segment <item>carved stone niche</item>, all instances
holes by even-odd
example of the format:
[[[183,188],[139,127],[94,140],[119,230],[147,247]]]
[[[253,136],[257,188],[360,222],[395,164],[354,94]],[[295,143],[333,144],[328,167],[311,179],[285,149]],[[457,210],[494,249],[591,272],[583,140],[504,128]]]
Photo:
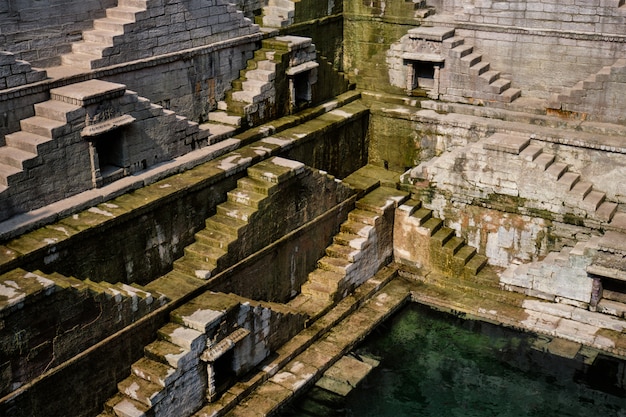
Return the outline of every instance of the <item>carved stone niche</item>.
[[[442,53],[442,41],[454,35],[454,30],[446,28],[420,27],[409,30],[407,35],[403,40],[401,57],[405,68],[406,78],[406,91],[408,95],[421,95],[424,90],[429,98],[439,99],[439,90],[440,70],[444,67],[445,59]]]
[[[81,137],[89,143],[89,151],[91,162],[93,187],[101,187],[119,179],[129,174],[130,163],[126,135],[126,127],[136,120],[133,116],[126,114],[121,114],[119,100],[125,93],[126,89],[125,85],[96,80],[91,80],[84,82],[70,85],[57,90],[57,99],[86,108],[85,127],[80,131]]]

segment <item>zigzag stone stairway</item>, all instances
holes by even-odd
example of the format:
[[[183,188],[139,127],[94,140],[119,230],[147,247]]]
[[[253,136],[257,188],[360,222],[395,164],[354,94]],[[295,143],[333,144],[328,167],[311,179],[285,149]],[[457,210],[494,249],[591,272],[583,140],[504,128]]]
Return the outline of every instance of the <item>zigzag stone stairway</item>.
[[[216,214],[206,220],[204,229],[195,234],[196,242],[184,248],[185,255],[174,262],[174,273],[180,273],[206,280],[221,270],[251,253],[251,242],[244,243],[239,240],[255,220],[259,211],[265,209],[273,200],[273,196],[282,190],[289,181],[304,171],[305,165],[281,158],[272,158],[271,160],[261,162],[247,169],[248,176],[241,178],[237,181],[237,187],[227,193],[227,201],[218,205]],[[234,255],[232,249],[238,247],[239,254]],[[259,246],[263,244],[256,241],[255,245]]]
[[[460,86],[467,82],[470,86],[475,84],[472,80],[478,81],[475,90],[480,92],[479,96],[484,99],[507,103],[512,102],[521,95],[521,90],[516,88],[511,87],[511,81],[501,76],[501,72],[496,70],[491,69],[490,63],[483,60],[483,55],[475,50],[473,46],[465,44],[465,39],[454,34],[454,30],[451,30],[450,36],[443,40],[444,49],[448,49],[448,55],[451,59],[450,64],[461,68],[461,74],[454,74],[458,77],[468,78],[465,82],[460,83]],[[471,91],[467,91],[463,94],[469,98],[477,93]]]

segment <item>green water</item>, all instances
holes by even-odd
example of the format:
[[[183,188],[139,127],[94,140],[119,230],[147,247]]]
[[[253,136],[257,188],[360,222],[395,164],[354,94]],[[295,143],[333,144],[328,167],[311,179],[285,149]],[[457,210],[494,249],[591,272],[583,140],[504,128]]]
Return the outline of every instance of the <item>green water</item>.
[[[350,417],[455,416],[462,417],[577,416],[626,417],[626,368],[623,362],[611,357],[601,355],[595,358],[592,365],[585,365],[580,354],[575,359],[565,359],[545,352],[539,347],[547,341],[530,335],[476,321],[465,320],[420,306],[413,305],[396,316],[356,351],[356,355],[374,356],[381,360],[380,364],[346,399],[316,388],[312,390],[283,413],[283,417],[327,416]]]

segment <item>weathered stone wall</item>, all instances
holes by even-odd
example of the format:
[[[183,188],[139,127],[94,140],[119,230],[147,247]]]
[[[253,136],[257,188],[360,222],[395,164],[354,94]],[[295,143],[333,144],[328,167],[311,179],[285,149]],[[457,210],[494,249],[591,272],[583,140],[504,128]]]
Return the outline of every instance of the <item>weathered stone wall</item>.
[[[578,32],[587,32],[609,34],[626,34],[626,10],[620,4],[619,0],[591,0],[583,2],[572,0],[516,0],[512,1],[496,0],[442,0],[438,9],[448,13],[454,13],[455,21],[496,25]]]
[[[36,66],[48,66],[60,63],[60,54],[71,51],[71,43],[81,39],[83,30],[92,28],[93,19],[105,17],[105,9],[117,5],[115,0],[62,1],[48,0],[13,0],[3,3],[4,8],[0,8],[0,20],[2,28],[0,35],[0,45],[4,45],[2,49],[15,53],[18,58],[27,61]]]

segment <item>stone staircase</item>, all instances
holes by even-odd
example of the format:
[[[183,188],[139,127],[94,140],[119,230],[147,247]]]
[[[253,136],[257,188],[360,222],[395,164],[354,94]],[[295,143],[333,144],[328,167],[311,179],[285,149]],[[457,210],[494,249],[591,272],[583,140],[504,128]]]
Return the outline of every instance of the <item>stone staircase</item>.
[[[585,98],[588,94],[606,89],[606,83],[618,77],[620,81],[626,74],[626,59],[622,59],[617,60],[613,65],[603,67],[595,74],[590,75],[586,79],[575,84],[573,87],[564,89],[561,93],[554,93],[551,97],[548,104],[549,108],[559,109],[567,111],[576,110],[576,106],[579,106],[585,102]]]
[[[423,248],[422,258],[427,262],[426,269],[433,269],[447,275],[469,279],[473,278],[487,265],[487,257],[479,254],[475,248],[467,245],[465,239],[458,237],[453,229],[445,226],[443,221],[433,215],[433,211],[423,206],[420,200],[411,199],[399,207],[396,214],[397,222],[403,223],[408,222],[414,227],[420,228],[421,233],[414,240],[427,239],[427,243],[421,244],[416,241],[415,245]]]
[[[72,52],[61,56],[62,65],[86,69],[92,69],[105,67],[200,46],[213,41],[220,41],[246,34],[258,32],[258,28],[234,5],[222,0],[200,4],[180,6],[184,11],[175,9],[176,5],[153,0],[119,0],[117,6],[106,9],[106,17],[94,20],[93,29],[84,31],[82,40],[72,44]],[[213,17],[217,23],[209,25],[207,16]],[[163,25],[162,18],[169,15],[167,25]],[[170,25],[170,18],[180,23]]]
[[[569,165],[557,160],[556,155],[546,152],[541,144],[530,139],[530,135],[499,132],[478,142],[459,147],[421,164],[410,171],[408,176],[416,180],[425,180],[437,183],[438,187],[448,189],[463,198],[477,198],[489,203],[489,196],[495,193],[525,199],[525,206],[517,206],[516,210],[531,214],[541,210],[547,210],[554,214],[565,216],[574,216],[582,221],[591,219],[600,224],[608,224],[617,228],[623,228],[625,214],[618,211],[618,204],[607,200],[606,193],[596,189],[592,183],[584,180],[580,174],[569,170]],[[469,171],[482,172],[480,176],[470,175]]]
[[[509,103],[521,96],[521,89],[511,87],[511,81],[503,77],[500,71],[491,69],[489,62],[483,61],[483,55],[475,50],[473,46],[466,44],[464,38],[455,35],[452,29],[452,36],[443,40],[443,49],[447,54],[450,59],[450,63],[445,65],[460,70],[460,74],[456,74],[464,78],[463,82],[457,83],[461,86],[472,86],[472,89],[467,89],[464,94],[467,97],[473,97],[495,102]]]
[[[245,233],[250,224],[255,220],[257,212],[263,209],[274,194],[283,188],[285,184],[304,170],[304,165],[296,162],[276,157],[247,168],[248,176],[241,178],[237,181],[237,188],[227,193],[227,201],[217,206],[217,213],[205,221],[205,228],[194,235],[197,241],[185,248],[185,255],[174,262],[174,271],[203,279],[208,279],[220,271],[248,254],[235,257],[229,250],[236,246],[238,241]]]
[[[258,23],[265,27],[279,28],[288,26],[293,23],[295,15],[295,3],[301,0],[269,0],[263,8],[262,16],[258,19]]]
[[[52,367],[56,366],[165,304],[168,300],[160,294],[148,291],[144,287],[134,284],[96,282],[69,277],[58,273],[31,272],[17,268],[0,275],[0,317],[4,331],[0,333],[0,343],[3,347],[3,369],[10,369],[1,377],[0,395],[7,395],[11,387],[15,388],[35,379]],[[88,335],[79,341],[76,340],[77,334]],[[16,334],[20,335],[19,343],[15,343]]]
[[[530,163],[529,165],[539,171],[543,171],[545,177],[552,181],[552,188],[561,194],[565,202],[581,209],[588,215],[593,217],[602,222],[610,222],[617,212],[618,206],[615,202],[606,201],[606,193],[595,189],[592,183],[582,179],[580,174],[570,171],[567,164],[557,161],[555,155],[544,151],[543,147],[539,144],[531,144],[530,138],[523,136],[518,136],[500,133],[496,133],[483,144],[484,149],[512,154]]]
[[[234,382],[234,377],[246,372],[255,366],[269,354],[272,343],[270,337],[278,340],[277,335],[271,334],[270,327],[276,325],[273,320],[289,321],[294,333],[303,327],[303,317],[283,305],[265,302],[261,303],[231,294],[206,292],[170,313],[170,322],[157,331],[157,340],[144,347],[145,355],[131,366],[131,375],[118,383],[119,392],[108,400],[100,417],[161,416],[188,416],[208,401],[212,401]],[[217,361],[229,352],[234,357],[218,366]],[[293,336],[286,332],[286,339]],[[206,372],[208,363],[209,367],[208,379]]]
[[[317,268],[310,273],[306,282],[302,285],[301,293],[289,302],[290,306],[306,312],[312,318],[317,317],[343,298],[370,277],[387,261],[391,253],[385,253],[386,247],[390,248],[391,226],[393,221],[390,217],[397,206],[408,198],[408,193],[387,187],[378,187],[357,201],[355,209],[348,214],[348,219],[341,225],[339,233],[334,236],[332,244],[326,248],[326,255],[318,260]]]
[[[429,7],[426,0],[405,0],[405,4],[410,5],[413,13],[413,17],[423,19],[430,16],[435,14],[436,10],[432,7]]]
[[[45,80],[47,78],[47,74],[45,70],[41,69],[32,68],[30,64],[26,61],[16,59],[13,53],[5,51],[0,51],[0,90],[8,89]]]

